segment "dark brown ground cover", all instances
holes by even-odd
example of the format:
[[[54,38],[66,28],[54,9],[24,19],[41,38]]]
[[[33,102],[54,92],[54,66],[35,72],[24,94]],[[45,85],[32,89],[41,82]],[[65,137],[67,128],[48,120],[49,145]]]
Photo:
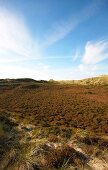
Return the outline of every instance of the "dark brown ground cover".
[[[78,128],[91,130],[93,132],[103,134],[108,134],[108,86],[92,86],[70,85],[56,85],[50,84],[50,85],[46,83],[45,85],[39,84],[32,85],[20,84],[11,87],[11,85],[7,88],[0,88],[0,107],[1,113],[3,110],[9,113],[11,117],[15,119],[19,122],[26,122],[38,126],[49,127],[57,127],[62,129],[66,128]]]

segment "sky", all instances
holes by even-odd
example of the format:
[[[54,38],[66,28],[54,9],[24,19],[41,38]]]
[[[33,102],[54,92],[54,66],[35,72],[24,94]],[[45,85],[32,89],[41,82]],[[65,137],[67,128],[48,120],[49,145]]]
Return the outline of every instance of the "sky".
[[[64,80],[81,79],[89,77],[94,77],[100,75],[108,74],[108,0],[0,0],[0,78],[32,78],[38,80],[47,80],[51,79],[58,80]]]

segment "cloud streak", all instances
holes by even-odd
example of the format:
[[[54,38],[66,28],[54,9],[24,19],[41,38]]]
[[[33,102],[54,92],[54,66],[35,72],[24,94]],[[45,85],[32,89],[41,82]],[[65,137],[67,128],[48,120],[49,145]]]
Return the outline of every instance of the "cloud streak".
[[[0,8],[0,60],[3,61],[11,61],[22,59],[27,59],[33,56],[34,55],[39,55],[39,50],[38,43],[33,41],[25,23],[23,19],[19,15],[19,17],[12,13],[6,10],[7,9]]]
[[[94,0],[90,5],[85,7],[82,11],[79,11],[75,16],[71,16],[73,17],[67,19],[67,20],[54,23],[54,24],[51,29],[49,34],[47,34],[45,42],[43,45],[46,47],[47,47],[59,41],[60,40],[64,39],[70,32],[74,31],[74,30],[77,26],[83,22],[88,19],[96,13],[101,6],[102,5],[102,1],[100,0]]]

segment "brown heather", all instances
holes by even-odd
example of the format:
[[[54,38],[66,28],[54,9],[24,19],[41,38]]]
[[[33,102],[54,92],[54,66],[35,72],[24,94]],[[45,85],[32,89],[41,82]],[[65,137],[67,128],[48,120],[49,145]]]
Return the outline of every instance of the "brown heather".
[[[84,83],[68,82],[62,83],[64,82],[46,81],[37,81],[30,79],[18,79],[16,80],[12,79],[0,80],[0,170],[55,170],[57,169],[62,170],[83,169],[87,170],[92,169],[98,170],[98,166],[102,167],[101,170],[105,170],[106,167],[108,167],[108,86],[106,82],[104,85],[103,81],[108,78],[103,76],[101,80],[100,76],[98,79],[91,79],[92,81],[86,79],[86,86]]]

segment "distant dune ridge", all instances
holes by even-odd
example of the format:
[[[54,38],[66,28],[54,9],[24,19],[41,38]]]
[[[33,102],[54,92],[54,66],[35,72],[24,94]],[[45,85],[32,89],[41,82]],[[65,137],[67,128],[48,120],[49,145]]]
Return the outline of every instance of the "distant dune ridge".
[[[59,81],[62,85],[63,83],[66,84],[73,84],[86,85],[108,85],[108,75],[101,75],[96,77],[90,78],[88,78],[80,80],[67,80]]]
[[[64,80],[56,81],[52,79],[48,80],[50,81],[42,80],[36,80],[29,78],[24,78],[12,79],[6,78],[8,79],[0,79],[0,85],[3,84],[15,84],[30,83],[52,83],[67,84],[72,84],[87,85],[108,85],[108,75],[100,75],[100,76],[89,78],[78,80]]]

